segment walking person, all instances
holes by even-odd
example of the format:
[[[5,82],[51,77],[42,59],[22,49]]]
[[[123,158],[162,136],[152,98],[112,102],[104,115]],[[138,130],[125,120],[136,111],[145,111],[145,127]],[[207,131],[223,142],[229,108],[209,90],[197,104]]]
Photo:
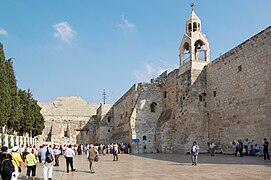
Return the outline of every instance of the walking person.
[[[113,149],[113,157],[114,157],[113,161],[118,161],[118,151],[119,153],[118,149],[118,145],[116,144],[114,144]]]
[[[264,156],[264,160],[270,160],[268,149],[269,143],[267,140],[267,138],[264,138],[263,149]]]
[[[30,148],[26,151],[28,151],[28,155],[27,153],[25,161],[26,163],[27,169],[26,180],[28,179],[29,176],[30,178],[30,174],[32,171],[32,180],[34,180],[36,175],[36,162],[37,164],[36,158],[34,154],[34,150],[31,149],[33,148]]]
[[[55,157],[55,162],[54,166],[59,166],[59,159],[61,152],[56,145],[53,150]]]
[[[26,166],[25,165],[21,157],[21,156],[18,151],[19,149],[19,147],[18,146],[14,146],[12,149],[12,152],[10,153],[12,157],[12,159],[14,162],[15,167],[15,171],[13,172],[12,177],[11,179],[13,180],[17,180],[21,171],[21,167],[22,165]]]
[[[93,167],[93,162],[96,155],[96,153],[93,145],[91,143],[89,150],[88,157],[87,158],[89,162],[90,173],[95,173]]]
[[[196,142],[197,141],[194,141],[193,146],[191,148],[191,154],[192,166],[195,165],[196,167],[197,163],[198,155],[199,151],[199,147]]]
[[[11,180],[12,176],[12,172],[13,173],[15,169],[15,165],[13,161],[12,162],[12,157],[8,152],[8,147],[4,146],[1,149],[2,153],[1,151],[0,158],[0,162],[1,176],[2,180]]]
[[[237,154],[239,151],[239,142],[238,139],[235,143],[234,141],[235,149],[235,156],[237,156]]]
[[[73,167],[73,158],[75,155],[75,151],[73,150],[71,145],[69,145],[65,152],[64,157],[65,155],[66,161],[67,173],[69,173],[69,166],[71,167],[71,171],[75,171],[75,169]]]
[[[51,147],[49,147],[47,143],[43,143],[43,148],[41,149],[40,150],[38,154],[39,154],[43,169],[43,176],[44,180],[52,180],[53,166],[54,155],[53,151]],[[51,156],[51,159],[49,160],[48,156]]]

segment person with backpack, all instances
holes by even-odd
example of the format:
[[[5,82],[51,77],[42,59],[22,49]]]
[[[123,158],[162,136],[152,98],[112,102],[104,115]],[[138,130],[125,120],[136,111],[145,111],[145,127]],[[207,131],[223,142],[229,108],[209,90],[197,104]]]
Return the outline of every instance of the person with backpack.
[[[25,165],[23,161],[19,152],[18,153],[19,148],[18,146],[14,146],[12,149],[12,152],[10,153],[12,157],[12,159],[14,163],[15,167],[15,171],[14,171],[12,176],[12,180],[17,180],[21,171],[22,171],[21,168],[22,165],[26,166]]]
[[[41,161],[43,169],[43,177],[45,180],[49,179],[47,180],[52,180],[53,165],[54,157],[55,159],[54,154],[54,153],[51,147],[48,146],[48,143],[43,143],[43,147],[39,152],[39,154]]]
[[[0,155],[0,162],[1,176],[2,180],[11,180],[12,176],[12,174],[15,170],[15,165],[13,161],[12,162],[12,157],[8,152],[8,148],[5,146],[4,145],[1,149],[2,153]]]
[[[37,164],[36,158],[34,154],[34,150],[32,148],[28,148],[27,150],[28,154],[26,155],[25,162],[27,166],[27,169],[26,180],[28,179],[29,176],[30,178],[30,174],[32,171],[32,179],[34,180],[36,175],[36,162]]]

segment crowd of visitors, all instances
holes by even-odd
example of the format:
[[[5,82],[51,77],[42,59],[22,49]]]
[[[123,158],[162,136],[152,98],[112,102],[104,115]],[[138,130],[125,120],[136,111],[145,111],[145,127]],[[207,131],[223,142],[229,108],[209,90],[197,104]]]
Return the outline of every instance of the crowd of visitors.
[[[22,171],[22,166],[26,167],[25,177],[28,179],[31,177],[34,180],[36,176],[36,167],[37,163],[41,164],[43,171],[43,178],[46,180],[52,180],[53,166],[60,166],[59,159],[62,154],[66,160],[66,168],[68,174],[71,171],[76,171],[73,165],[73,159],[75,155],[82,155],[84,152],[89,163],[89,167],[90,173],[95,173],[93,163],[99,161],[99,155],[113,154],[113,161],[118,161],[119,159],[118,154],[123,153],[131,153],[131,146],[128,144],[119,143],[121,144],[112,143],[107,145],[102,144],[98,145],[89,144],[81,145],[83,144],[75,145],[48,145],[48,143],[43,143],[38,150],[35,146],[21,145],[21,147],[15,146],[9,150],[6,146],[1,147],[0,160],[0,171],[2,180],[18,180],[19,175]],[[239,153],[240,157],[243,157],[243,155],[249,155],[253,156],[261,151],[259,144],[251,144],[255,141],[247,139],[243,140],[241,139],[231,142],[235,149],[235,157]],[[197,163],[200,149],[196,142],[194,142],[190,150],[192,165],[197,166]],[[264,160],[270,160],[268,149],[269,143],[266,137],[262,143]],[[214,142],[208,143],[210,155],[214,157],[216,146]]]
[[[58,144],[50,145],[46,142],[38,148],[34,146],[30,145],[21,145],[21,147],[15,146],[10,150],[6,146],[0,147],[1,151],[0,156],[0,171],[2,180],[17,180],[22,170],[23,165],[26,169],[25,175],[26,179],[30,178],[34,180],[36,176],[36,167],[37,163],[41,164],[43,171],[43,178],[46,180],[52,180],[53,166],[60,166],[59,158],[62,154],[66,160],[66,169],[68,174],[71,171],[76,171],[73,165],[73,157],[76,155],[82,155],[84,151],[89,162],[90,173],[95,173],[93,163],[99,161],[99,155],[113,154],[113,161],[118,161],[118,153],[130,153],[131,145],[121,143],[121,144],[112,143],[107,145],[102,144],[98,145],[89,144],[81,145],[83,144],[75,145],[56,145]]]

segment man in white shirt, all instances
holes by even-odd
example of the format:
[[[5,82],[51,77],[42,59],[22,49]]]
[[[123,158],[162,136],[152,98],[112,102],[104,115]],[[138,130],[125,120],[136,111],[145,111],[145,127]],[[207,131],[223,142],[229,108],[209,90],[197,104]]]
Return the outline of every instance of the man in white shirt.
[[[47,162],[48,160],[46,157],[46,152],[48,151],[52,156],[52,160],[54,160],[54,153],[52,149],[48,146],[48,143],[43,143],[43,148],[41,149],[40,150],[38,154],[40,157],[42,163],[43,171],[43,178],[46,180],[47,180],[48,177],[48,180],[52,180],[53,165],[53,161],[51,162]]]
[[[71,167],[71,171],[75,171],[75,169],[73,167],[73,156],[75,156],[75,153],[73,149],[70,148],[72,147],[70,144],[66,150],[64,155],[66,159],[67,173],[69,173],[69,164]]]

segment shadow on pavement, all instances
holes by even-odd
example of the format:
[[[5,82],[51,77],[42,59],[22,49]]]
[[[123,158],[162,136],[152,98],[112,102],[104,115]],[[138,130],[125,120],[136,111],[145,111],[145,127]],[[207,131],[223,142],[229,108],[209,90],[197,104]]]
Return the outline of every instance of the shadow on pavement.
[[[265,161],[264,162],[263,157],[254,156],[256,157],[248,156],[240,157],[238,156],[236,157],[232,155],[226,155],[216,154],[215,156],[211,156],[208,154],[200,154],[198,158],[198,163],[201,164],[230,164],[243,165],[241,164],[248,165],[258,165],[271,166],[271,161]],[[135,154],[132,156],[138,156],[138,157],[154,159],[159,160],[174,162],[178,163],[179,165],[188,163],[189,165],[191,162],[190,155],[180,154],[170,154],[159,153],[155,154]]]

